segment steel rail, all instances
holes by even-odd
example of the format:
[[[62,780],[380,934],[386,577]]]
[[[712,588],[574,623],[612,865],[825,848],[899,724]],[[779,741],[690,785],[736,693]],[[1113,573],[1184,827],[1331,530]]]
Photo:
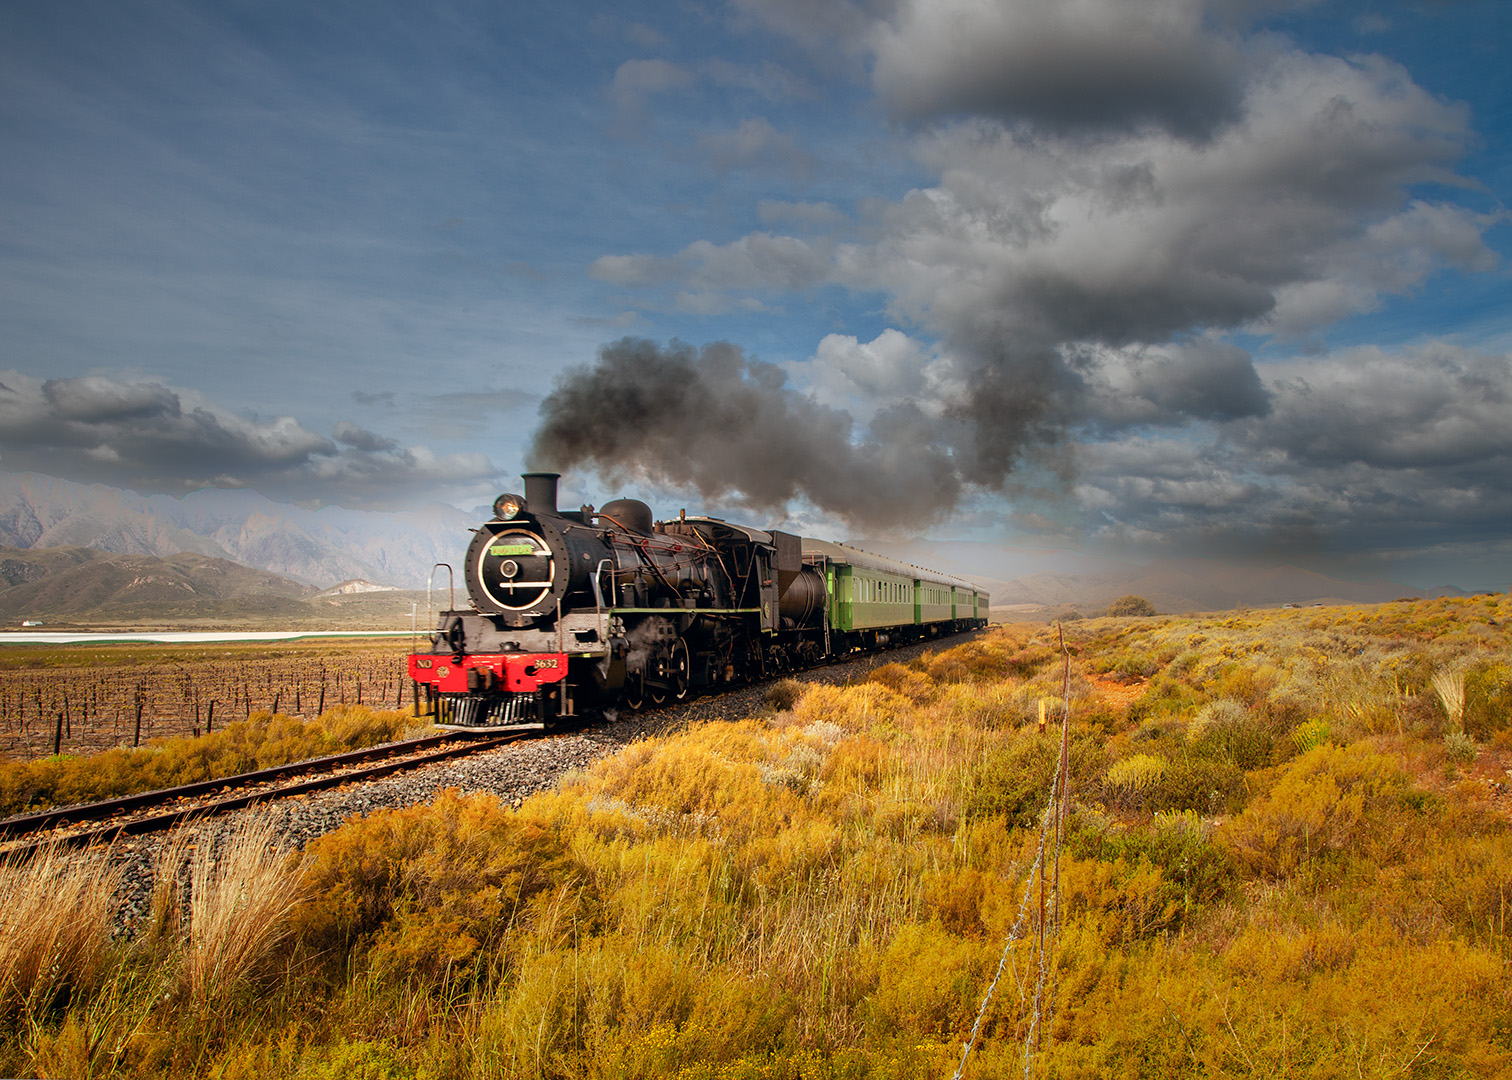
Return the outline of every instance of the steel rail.
[[[273,782],[293,776],[322,772],[327,774],[297,783],[244,793],[158,814],[106,824],[98,828],[42,839],[30,845],[17,845],[2,853],[6,857],[50,843],[76,845],[169,828],[184,821],[240,809],[258,802],[285,798],[386,775],[493,748],[523,738],[538,736],[535,731],[499,733],[453,732],[246,773],[104,801],[59,808],[0,821],[0,838],[24,837],[64,825],[101,820],[219,791]],[[347,766],[376,760],[378,764],[342,771]],[[430,753],[414,753],[440,745],[444,748]]]

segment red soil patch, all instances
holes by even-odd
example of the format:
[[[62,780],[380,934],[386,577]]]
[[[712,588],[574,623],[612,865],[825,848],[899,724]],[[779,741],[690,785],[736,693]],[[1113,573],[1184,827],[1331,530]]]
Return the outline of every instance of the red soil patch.
[[[1090,675],[1088,680],[1103,700],[1110,705],[1121,710],[1126,710],[1132,702],[1142,696],[1148,683],[1148,679],[1103,675]]]

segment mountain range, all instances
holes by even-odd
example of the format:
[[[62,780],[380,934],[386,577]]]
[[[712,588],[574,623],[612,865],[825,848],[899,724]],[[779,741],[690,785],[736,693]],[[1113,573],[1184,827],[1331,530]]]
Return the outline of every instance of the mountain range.
[[[219,571],[249,594],[295,604],[305,602],[300,586],[330,587],[355,580],[407,590],[423,589],[434,563],[458,561],[485,509],[469,514],[442,503],[411,512],[360,511],[339,507],[311,509],[275,502],[248,490],[207,489],[179,497],[138,494],[98,484],[85,485],[36,473],[0,474],[0,546],[31,551],[69,547],[124,556],[154,556],[165,562],[160,568],[97,560],[75,553],[71,573],[47,588],[85,588],[85,578],[101,577],[87,592],[97,598],[112,596],[127,578],[157,575],[166,599],[186,595],[174,584],[195,565],[180,556],[197,556],[292,580],[279,585]],[[1074,552],[961,541],[859,541],[858,547],[958,575],[989,588],[994,609],[1100,612],[1117,596],[1142,595],[1163,612],[1227,610],[1236,607],[1325,602],[1374,603],[1403,597],[1460,594],[1451,586],[1426,591],[1390,581],[1355,583],[1292,566],[1256,568],[1198,559],[1160,560],[1144,564]],[[0,602],[0,612],[52,609],[22,593],[12,598],[23,607]],[[14,572],[55,578],[68,568],[61,563],[42,572],[40,563]],[[134,599],[109,602],[133,604],[149,595],[139,583]],[[29,583],[4,579],[7,594]],[[195,586],[195,594],[208,599],[216,590]],[[395,595],[390,606],[408,602]]]
[[[0,545],[22,549],[85,547],[112,553],[167,557],[186,552],[231,561],[323,588],[352,578],[405,588],[423,588],[434,563],[455,561],[464,551],[479,517],[439,503],[411,512],[362,511],[332,506],[313,510],[276,502],[249,490],[205,489],[177,498],[163,494],[146,496],[98,484],[81,484],[36,473],[0,474]]]

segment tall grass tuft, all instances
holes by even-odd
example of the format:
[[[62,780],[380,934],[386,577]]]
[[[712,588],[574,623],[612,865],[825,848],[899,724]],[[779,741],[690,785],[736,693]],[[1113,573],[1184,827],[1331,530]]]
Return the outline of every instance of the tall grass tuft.
[[[1455,731],[1463,732],[1463,725],[1465,701],[1465,675],[1463,671],[1437,671],[1432,675],[1431,683]]]
[[[290,933],[289,915],[301,897],[301,872],[277,835],[273,822],[265,820],[250,823],[218,844],[202,843],[195,851],[189,866],[188,936],[178,964],[178,991],[203,1008],[223,999],[256,972]]]
[[[154,861],[153,890],[150,898],[148,924],[142,937],[150,946],[177,942],[181,926],[183,902],[185,898],[183,873],[191,848],[190,844],[191,830],[180,826],[171,832],[160,847]]]
[[[102,851],[72,852],[49,845],[27,861],[0,862],[0,1014],[8,1014],[19,1008],[34,1014],[97,983],[105,968],[114,894],[121,881],[121,871],[110,867]]]

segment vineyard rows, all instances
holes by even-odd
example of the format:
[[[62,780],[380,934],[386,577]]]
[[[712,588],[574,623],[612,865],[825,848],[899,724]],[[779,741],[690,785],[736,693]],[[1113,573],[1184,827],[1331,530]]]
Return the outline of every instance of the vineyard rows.
[[[124,664],[70,668],[37,668],[0,671],[0,753],[12,760],[26,760],[55,753],[91,753],[117,745],[134,745],[161,736],[195,735],[262,711],[311,718],[336,705],[363,704],[376,708],[401,708],[409,702],[411,683],[406,674],[404,654],[387,652],[318,658],[254,657],[142,665]]]

